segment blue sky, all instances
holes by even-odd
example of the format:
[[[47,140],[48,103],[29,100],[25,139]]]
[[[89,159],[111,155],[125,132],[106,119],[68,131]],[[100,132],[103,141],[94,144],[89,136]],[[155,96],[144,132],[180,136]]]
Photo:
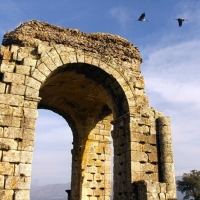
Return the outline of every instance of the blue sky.
[[[182,175],[183,172],[188,172],[192,169],[200,170],[200,162],[199,158],[200,148],[200,141],[199,137],[200,131],[200,63],[200,1],[194,0],[114,0],[103,0],[99,1],[95,0],[61,0],[57,1],[53,0],[44,1],[34,0],[35,1],[23,0],[18,1],[10,0],[5,1],[0,0],[0,39],[2,40],[4,34],[16,28],[19,24],[33,19],[68,28],[75,28],[87,33],[98,32],[109,33],[119,35],[127,39],[139,48],[143,61],[141,65],[142,73],[144,76],[146,86],[145,90],[149,97],[150,105],[157,110],[163,111],[165,115],[170,116],[172,125],[172,133],[176,175]],[[42,185],[54,183],[64,183],[70,181],[72,137],[71,131],[64,120],[59,116],[50,112],[39,110],[39,117],[37,121],[37,125],[35,143],[35,148],[32,172],[32,179],[33,183]],[[142,22],[134,21],[144,12],[146,13],[146,18],[151,22]],[[178,27],[178,22],[172,19],[183,17],[190,21],[183,22],[183,27]]]

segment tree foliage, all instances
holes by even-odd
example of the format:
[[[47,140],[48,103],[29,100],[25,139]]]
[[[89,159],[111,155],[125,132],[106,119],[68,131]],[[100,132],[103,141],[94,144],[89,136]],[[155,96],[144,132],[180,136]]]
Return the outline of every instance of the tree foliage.
[[[196,170],[191,170],[190,173],[184,173],[181,180],[176,181],[177,186],[177,190],[184,194],[185,194],[184,199],[190,199],[188,198],[192,197],[196,200],[200,200],[200,171]]]

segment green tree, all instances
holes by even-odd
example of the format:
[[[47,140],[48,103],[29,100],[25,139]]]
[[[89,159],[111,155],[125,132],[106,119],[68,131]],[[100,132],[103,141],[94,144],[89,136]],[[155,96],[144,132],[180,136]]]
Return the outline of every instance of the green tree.
[[[191,170],[190,173],[184,173],[181,180],[176,181],[177,186],[177,190],[184,194],[185,194],[184,199],[190,199],[188,198],[192,197],[196,200],[200,200],[200,171],[196,170]]]

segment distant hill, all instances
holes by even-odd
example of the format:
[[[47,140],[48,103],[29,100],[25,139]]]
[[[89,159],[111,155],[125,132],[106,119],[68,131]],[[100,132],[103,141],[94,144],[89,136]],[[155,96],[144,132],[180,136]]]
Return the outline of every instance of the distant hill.
[[[70,189],[71,185],[71,183],[68,183],[64,184],[53,184],[42,186],[36,186],[31,188],[30,196],[30,200],[67,200],[67,192],[66,194],[65,190]],[[179,192],[177,192],[177,200],[183,200],[184,195]],[[177,180],[181,180],[181,176],[177,176],[176,179]]]
[[[35,187],[31,188],[30,197],[31,200],[67,200],[67,193],[64,191],[71,187],[71,183],[68,183],[64,184],[54,184],[42,186]]]

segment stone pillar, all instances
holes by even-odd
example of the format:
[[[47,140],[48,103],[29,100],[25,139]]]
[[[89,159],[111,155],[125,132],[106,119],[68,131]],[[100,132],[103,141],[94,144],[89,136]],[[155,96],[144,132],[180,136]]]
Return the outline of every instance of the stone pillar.
[[[170,118],[165,116],[166,117],[160,117],[157,119],[158,127],[158,131],[160,159],[160,181],[166,183],[166,187],[167,197],[166,199],[176,199],[176,189],[175,180],[174,167],[174,163],[172,149],[172,141],[170,123]]]
[[[81,191],[80,190],[81,172],[81,162],[82,158],[81,151],[82,146],[81,145],[81,141],[76,137],[74,137],[73,144],[73,149],[71,150],[72,156],[72,166],[71,183],[71,188],[70,199],[73,200],[80,199],[80,195]]]
[[[111,116],[106,116],[96,124],[91,131],[89,125],[85,127],[79,131],[77,139],[75,136],[73,141],[72,160],[72,173],[71,196],[71,200],[84,200],[99,199],[110,200],[111,192],[111,154],[112,150],[110,146],[111,146],[110,135],[111,126],[110,121]]]
[[[129,135],[130,131],[129,126],[130,126],[129,119],[129,114],[124,114],[126,115],[121,116],[111,123],[115,126],[112,132],[113,143],[114,151],[114,165],[113,176],[114,180],[113,190],[114,200],[123,200],[130,199],[131,193],[131,171],[130,150],[130,140]]]

